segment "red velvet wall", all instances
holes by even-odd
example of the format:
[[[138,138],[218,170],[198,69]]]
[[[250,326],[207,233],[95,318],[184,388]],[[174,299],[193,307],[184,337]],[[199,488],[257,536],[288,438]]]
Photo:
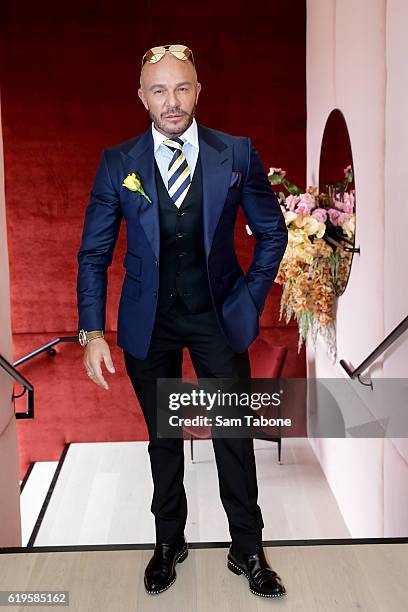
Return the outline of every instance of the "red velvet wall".
[[[148,126],[147,114],[137,96],[139,65],[143,52],[152,45],[179,41],[193,48],[202,88],[196,119],[209,126],[234,134],[251,136],[267,168],[272,165],[286,168],[295,182],[303,185],[305,174],[305,1],[301,0],[287,2],[238,0],[234,2],[181,3],[167,2],[84,2],[80,4],[45,2],[18,2],[2,0],[0,76],[5,163],[7,217],[10,261],[13,333],[75,333],[77,323],[75,286],[76,280],[76,255],[79,245],[85,207],[101,149],[136,135]],[[111,269],[107,329],[116,330],[116,310],[123,273],[123,227]],[[237,245],[242,263],[246,267],[250,260],[253,244],[245,232],[242,217],[237,232]]]

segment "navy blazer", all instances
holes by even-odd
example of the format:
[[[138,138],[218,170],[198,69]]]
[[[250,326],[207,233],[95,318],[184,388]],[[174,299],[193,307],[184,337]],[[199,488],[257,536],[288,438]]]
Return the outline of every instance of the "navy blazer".
[[[198,130],[203,182],[203,216],[204,238],[209,283],[214,307],[221,329],[233,351],[244,352],[259,333],[259,317],[263,309],[265,300],[275,278],[287,244],[288,232],[278,200],[271,187],[260,159],[249,138],[233,136],[198,124]],[[150,126],[146,132],[121,144],[103,150],[86,210],[81,243],[78,255],[77,297],[79,318],[78,330],[105,330],[105,318],[107,283],[107,268],[111,264],[122,218],[126,219],[127,249],[123,264],[126,270],[123,282],[118,313],[117,344],[137,358],[144,359],[147,355],[156,312],[159,280],[160,236],[158,201],[155,179],[153,137]],[[242,205],[256,242],[252,263],[245,275],[238,262],[234,245],[234,230],[239,203]],[[152,202],[121,185],[131,172],[139,173],[143,187]]]

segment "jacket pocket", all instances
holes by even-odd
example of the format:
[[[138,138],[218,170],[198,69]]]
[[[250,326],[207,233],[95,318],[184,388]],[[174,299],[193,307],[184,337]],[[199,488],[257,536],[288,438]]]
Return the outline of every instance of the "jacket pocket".
[[[221,307],[221,313],[225,330],[227,334],[233,341],[237,345],[241,344],[241,341],[249,342],[253,340],[259,332],[259,314],[256,306],[251,296],[244,276],[241,276],[227,295],[224,300]]]

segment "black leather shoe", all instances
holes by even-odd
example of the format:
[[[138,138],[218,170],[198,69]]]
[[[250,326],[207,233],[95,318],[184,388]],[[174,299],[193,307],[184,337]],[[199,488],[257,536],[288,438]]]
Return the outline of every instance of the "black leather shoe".
[[[238,575],[243,574],[248,578],[250,591],[256,595],[267,597],[278,597],[286,594],[286,590],[282,583],[280,578],[276,572],[270,568],[267,561],[262,547],[254,554],[244,554],[238,557],[233,554],[231,545],[227,559],[227,565],[230,571]]]
[[[165,590],[171,586],[176,579],[175,565],[185,560],[188,555],[188,546],[184,536],[178,543],[174,544],[158,543],[156,544],[154,553],[145,570],[144,583],[146,590],[149,594],[156,594]]]

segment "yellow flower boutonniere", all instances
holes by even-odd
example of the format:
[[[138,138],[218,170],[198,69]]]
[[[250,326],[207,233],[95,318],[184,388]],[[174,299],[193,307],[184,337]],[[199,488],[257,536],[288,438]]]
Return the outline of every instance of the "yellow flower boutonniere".
[[[152,201],[145,191],[144,191],[140,177],[137,173],[133,172],[126,177],[123,182],[122,185],[129,189],[131,191],[139,193],[147,199],[151,203]]]

